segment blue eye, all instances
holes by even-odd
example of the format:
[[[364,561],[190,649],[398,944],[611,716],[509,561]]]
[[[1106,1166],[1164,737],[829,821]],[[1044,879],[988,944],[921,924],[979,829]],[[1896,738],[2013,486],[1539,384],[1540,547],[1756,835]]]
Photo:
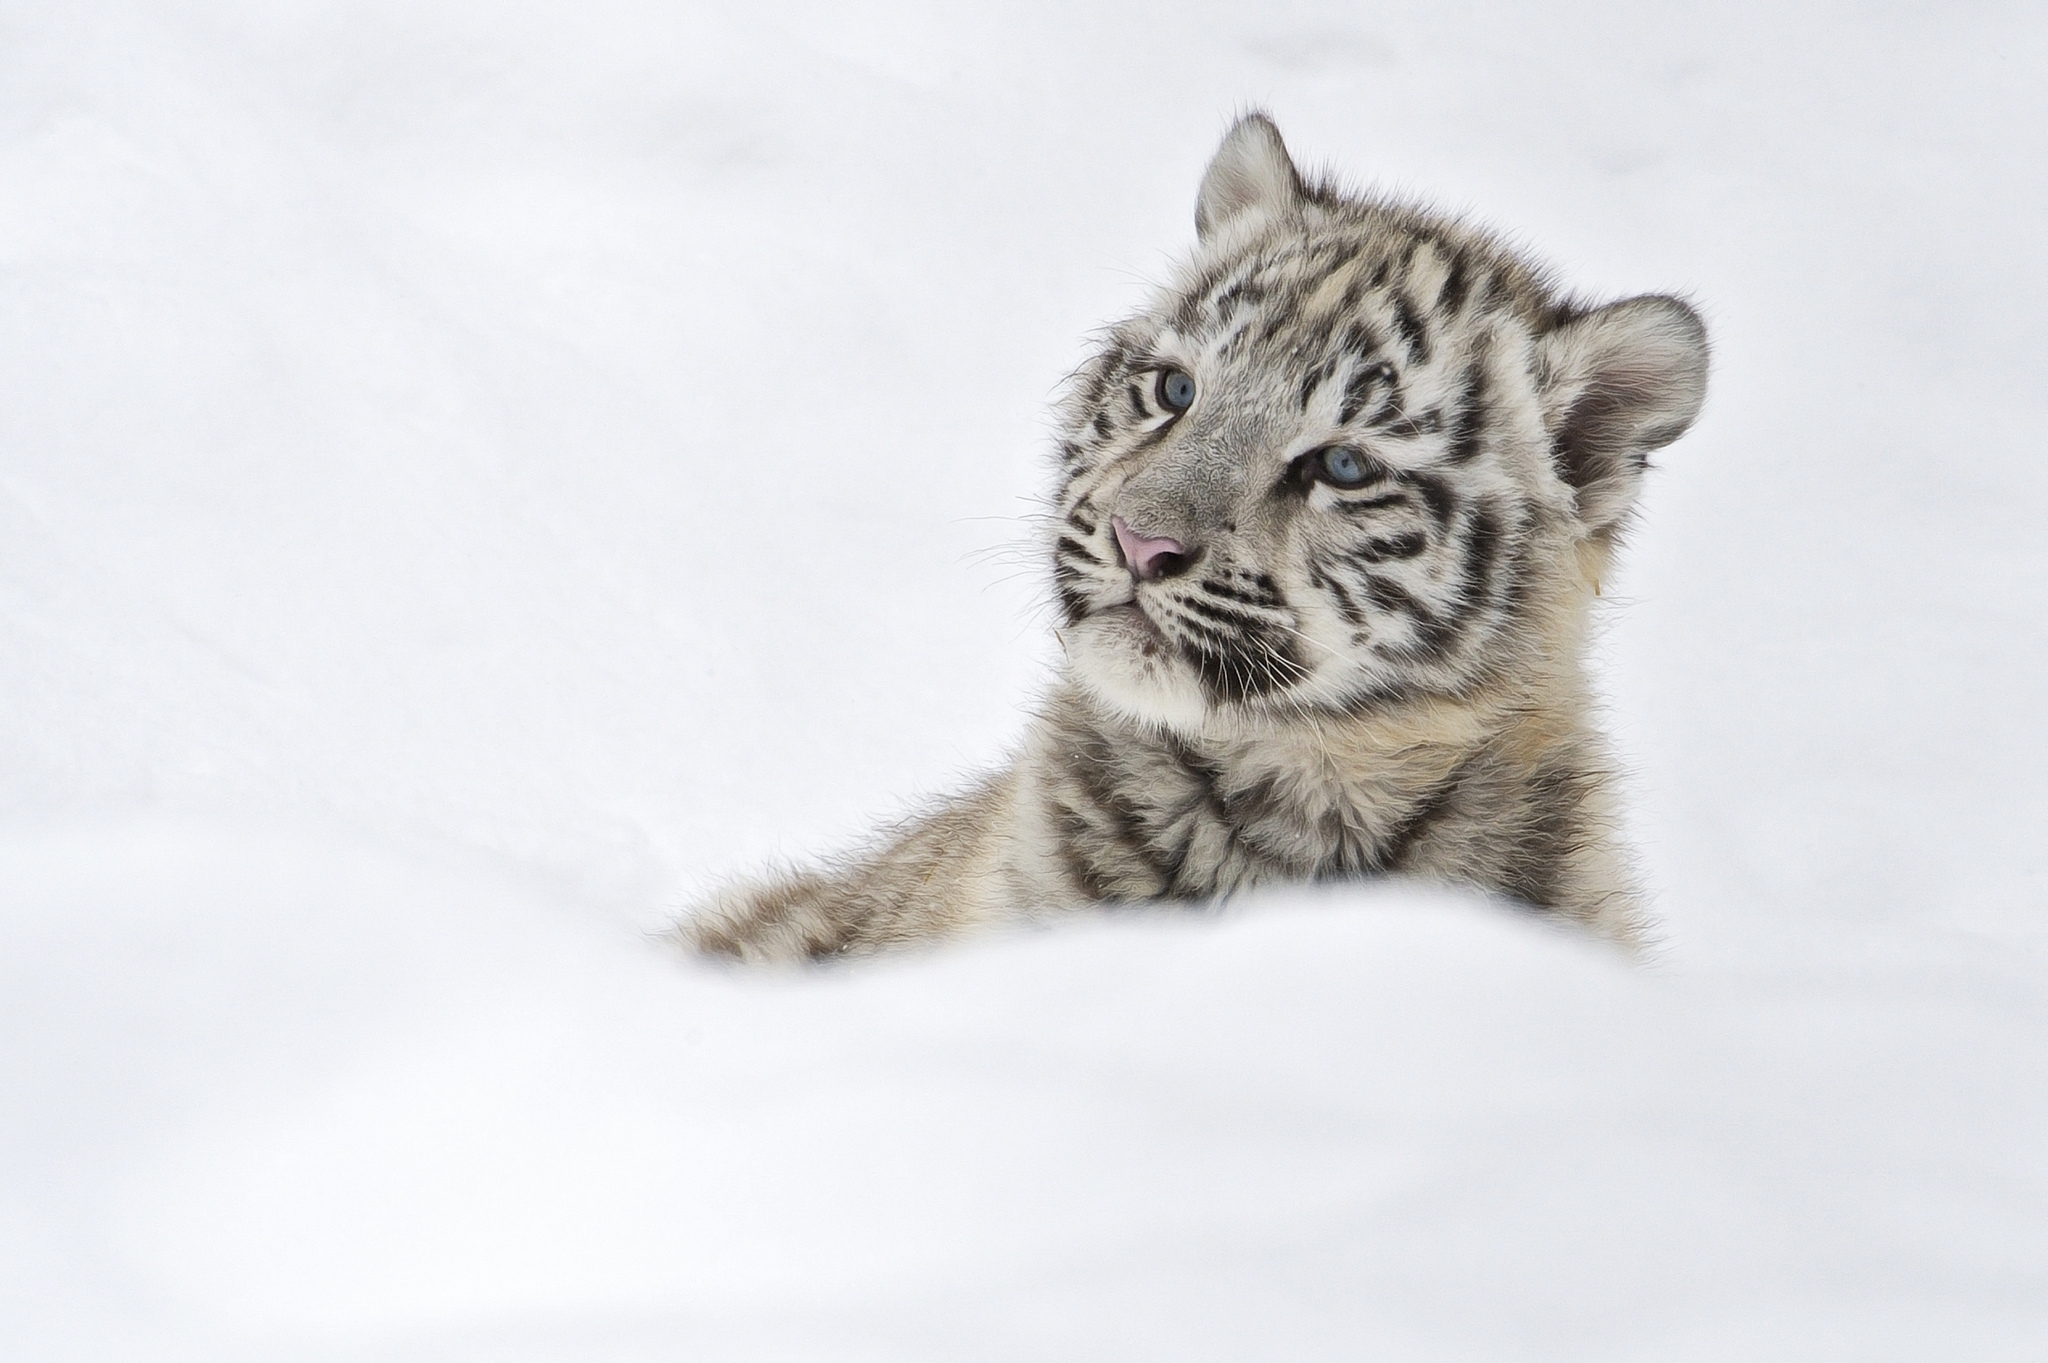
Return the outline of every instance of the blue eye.
[[[1158,381],[1158,399],[1161,405],[1172,411],[1179,412],[1187,410],[1192,404],[1196,395],[1195,379],[1184,371],[1177,369],[1169,369],[1162,372]]]
[[[1367,472],[1364,462],[1354,450],[1340,446],[1332,446],[1321,450],[1318,460],[1322,471],[1329,481],[1339,486],[1354,487],[1363,485],[1367,480]]]

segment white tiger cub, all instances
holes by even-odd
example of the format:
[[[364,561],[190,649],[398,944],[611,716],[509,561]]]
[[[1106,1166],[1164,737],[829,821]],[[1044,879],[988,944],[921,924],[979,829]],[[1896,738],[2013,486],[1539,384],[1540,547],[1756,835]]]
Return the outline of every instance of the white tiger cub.
[[[1061,479],[1047,544],[1068,662],[1009,768],[840,866],[734,886],[705,903],[679,930],[700,951],[752,959],[817,957],[913,942],[1084,903],[1200,899],[1267,883],[1399,873],[1497,891],[1628,942],[1642,931],[1641,900],[1614,834],[1607,749],[1590,726],[1582,660],[1590,603],[1637,494],[1647,454],[1682,435],[1704,400],[1708,346],[1700,318],[1679,299],[1651,295],[1593,308],[1566,297],[1497,239],[1461,222],[1303,182],[1270,120],[1251,114],[1228,132],[1198,190],[1196,250],[1142,312],[1114,328],[1062,403]]]

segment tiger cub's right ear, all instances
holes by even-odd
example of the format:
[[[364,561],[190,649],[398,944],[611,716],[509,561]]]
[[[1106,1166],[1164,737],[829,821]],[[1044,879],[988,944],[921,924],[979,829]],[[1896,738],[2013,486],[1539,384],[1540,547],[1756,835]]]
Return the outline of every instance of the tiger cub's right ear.
[[[1649,453],[1679,438],[1694,421],[1703,403],[1708,370],[1708,344],[1704,325],[1692,308],[1677,298],[1650,294],[1569,316],[1537,341],[1537,382],[1557,473],[1576,490],[1578,517],[1589,535],[1612,531],[1634,504]]]
[[[1305,197],[1301,180],[1276,127],[1265,114],[1253,113],[1241,117],[1229,130],[1207,168],[1198,195],[1195,216],[1198,239],[1205,241],[1229,222],[1251,212],[1278,218],[1297,209]]]

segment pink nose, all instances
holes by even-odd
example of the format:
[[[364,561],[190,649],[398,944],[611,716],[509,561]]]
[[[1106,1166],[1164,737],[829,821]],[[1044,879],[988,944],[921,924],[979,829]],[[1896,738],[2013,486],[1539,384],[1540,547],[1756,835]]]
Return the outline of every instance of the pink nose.
[[[1112,516],[1113,529],[1128,566],[1135,576],[1142,580],[1152,580],[1173,575],[1186,568],[1190,552],[1179,541],[1165,537],[1148,537],[1133,531],[1122,518]]]

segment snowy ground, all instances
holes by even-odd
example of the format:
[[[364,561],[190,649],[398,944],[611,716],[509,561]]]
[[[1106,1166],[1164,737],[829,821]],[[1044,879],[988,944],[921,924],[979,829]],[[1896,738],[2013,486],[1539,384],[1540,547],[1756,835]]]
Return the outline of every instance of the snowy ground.
[[[2038,1359],[2048,1355],[2048,562],[2047,373],[2048,15],[2037,6],[1527,6],[828,6],[17,2],[0,13],[0,1352],[10,1359]],[[732,976],[664,956],[644,936],[712,878],[826,848],[1000,757],[1052,663],[1024,524],[1044,483],[1044,407],[1082,342],[1188,241],[1195,177],[1233,109],[1270,106],[1300,157],[1505,223],[1589,293],[1689,289],[1719,344],[1707,416],[1662,462],[1604,634],[1602,668],[1668,944],[1648,971],[1498,907],[1387,887],[1273,897],[1222,916],[1137,916],[807,978]]]

